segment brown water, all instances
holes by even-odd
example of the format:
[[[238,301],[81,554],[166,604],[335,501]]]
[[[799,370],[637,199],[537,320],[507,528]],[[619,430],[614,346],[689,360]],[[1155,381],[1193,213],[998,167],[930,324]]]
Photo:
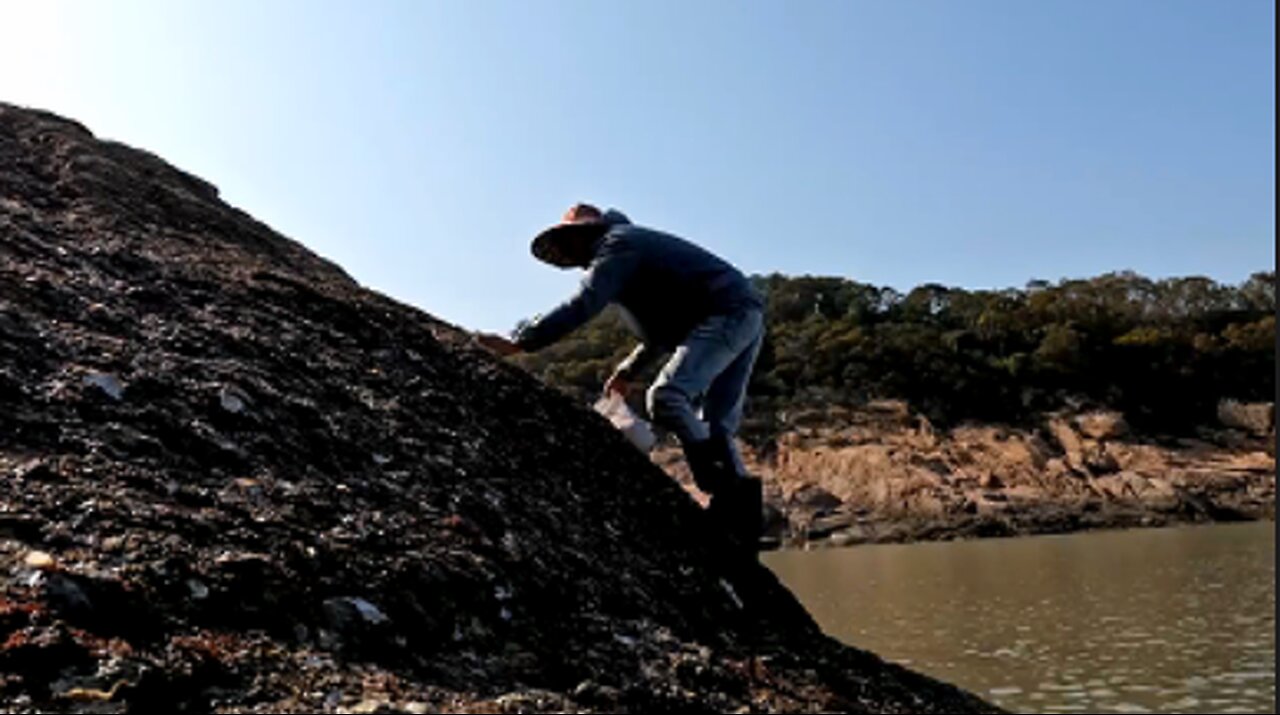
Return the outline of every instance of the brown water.
[[[793,590],[829,635],[965,688],[1011,711],[1029,713],[1131,713],[1164,712],[1275,713],[1275,530],[1271,522],[946,543],[773,552],[761,559]]]

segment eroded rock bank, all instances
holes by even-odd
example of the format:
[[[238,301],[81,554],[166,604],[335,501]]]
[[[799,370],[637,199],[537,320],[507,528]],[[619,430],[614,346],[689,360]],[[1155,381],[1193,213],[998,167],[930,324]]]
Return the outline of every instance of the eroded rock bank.
[[[972,424],[939,431],[902,401],[879,401],[857,408],[814,409],[783,415],[780,434],[761,447],[744,446],[749,469],[764,478],[770,515],[769,543],[783,545],[867,543],[1051,533],[1094,528],[1116,528],[1275,518],[1274,409],[1272,405],[1222,402],[1218,423],[1199,430],[1196,438],[1137,434],[1118,411],[1082,409],[1044,415],[1038,426],[1020,427]],[[667,447],[654,458],[696,493],[676,450]]]

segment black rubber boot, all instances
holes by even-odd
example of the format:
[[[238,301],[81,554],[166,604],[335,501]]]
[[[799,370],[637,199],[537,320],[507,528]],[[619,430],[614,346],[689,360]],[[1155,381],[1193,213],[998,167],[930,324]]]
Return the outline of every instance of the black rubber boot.
[[[729,487],[736,478],[736,471],[731,452],[726,456],[722,441],[713,437],[699,442],[690,442],[683,445],[685,456],[696,485],[700,490],[714,497]]]
[[[763,486],[760,479],[752,477],[744,477],[736,483],[734,490],[738,496],[735,505],[736,518],[735,523],[735,533],[739,542],[754,556],[759,550],[759,542],[763,532]]]
[[[763,493],[761,480],[753,477],[740,476],[720,492],[712,496],[707,508],[708,517],[727,539],[733,552],[744,557],[754,558],[759,552],[759,538],[763,531]]]
[[[711,496],[706,513],[714,528],[727,538],[733,553],[755,559],[759,549],[759,538],[763,531],[763,507],[762,484],[759,479],[738,473],[731,436],[714,435],[696,448],[707,452],[698,454],[698,458],[707,460],[707,470],[715,481],[711,490],[703,487],[695,473],[695,483]]]

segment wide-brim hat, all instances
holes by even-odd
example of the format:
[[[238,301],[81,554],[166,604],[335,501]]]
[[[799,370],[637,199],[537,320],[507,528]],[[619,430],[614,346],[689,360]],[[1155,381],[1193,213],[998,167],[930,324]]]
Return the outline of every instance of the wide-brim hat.
[[[608,226],[600,222],[584,222],[559,224],[550,227],[537,234],[531,244],[531,251],[535,258],[548,263],[555,263],[553,259],[560,247],[566,245],[573,245],[573,239],[579,237],[584,241],[590,238],[598,237],[606,231]]]
[[[531,243],[531,251],[535,258],[544,262],[556,264],[554,258],[559,248],[577,237],[584,240],[603,233],[608,228],[601,220],[602,214],[597,208],[588,204],[576,204],[566,211],[560,222],[543,230],[535,236]]]

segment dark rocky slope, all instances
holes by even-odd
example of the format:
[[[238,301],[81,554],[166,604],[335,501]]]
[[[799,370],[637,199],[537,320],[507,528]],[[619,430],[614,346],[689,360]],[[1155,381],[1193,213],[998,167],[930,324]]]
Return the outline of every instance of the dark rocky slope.
[[[361,288],[340,270],[217,199],[216,189],[141,151],[96,139],[78,123],[0,104],[0,675],[0,708],[10,711],[403,711],[502,712],[699,710],[715,711],[984,712],[992,708],[960,691],[829,640],[765,568],[720,559],[689,496],[599,419],[517,369],[473,348],[465,335],[423,313]]]

